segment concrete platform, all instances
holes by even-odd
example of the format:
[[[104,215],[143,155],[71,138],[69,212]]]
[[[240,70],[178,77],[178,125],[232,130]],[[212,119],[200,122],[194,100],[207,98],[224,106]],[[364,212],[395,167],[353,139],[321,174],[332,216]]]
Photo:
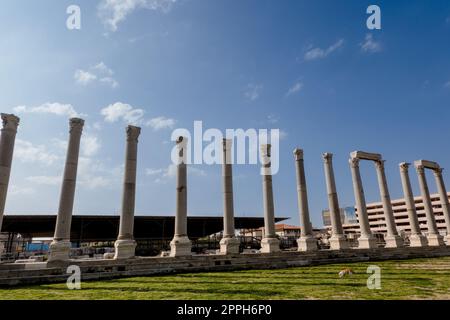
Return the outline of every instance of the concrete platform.
[[[252,269],[275,269],[325,264],[359,262],[404,259],[441,257],[450,255],[450,246],[430,247],[415,248],[411,247],[399,248],[351,249],[337,251],[327,250],[312,252],[280,252],[268,254],[205,255],[197,255],[185,257],[141,257],[124,260],[72,260],[66,263],[48,263],[44,262],[21,264],[0,264],[0,286],[11,286],[61,282],[65,282],[69,276],[66,272],[68,265],[78,265],[82,272],[81,276],[82,280],[102,280],[125,277],[160,275],[178,273],[224,271]]]

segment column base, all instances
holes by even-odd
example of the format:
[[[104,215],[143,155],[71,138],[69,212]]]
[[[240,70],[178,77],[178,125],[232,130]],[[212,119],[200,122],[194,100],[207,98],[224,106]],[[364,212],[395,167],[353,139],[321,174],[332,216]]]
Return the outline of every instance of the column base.
[[[280,243],[278,239],[276,238],[263,238],[261,241],[261,250],[260,248],[261,253],[273,253],[281,251],[280,248]]]
[[[135,256],[136,242],[135,240],[127,239],[128,240],[123,239],[125,240],[117,240],[114,245],[115,246],[115,250],[114,259],[128,259],[136,257]]]
[[[236,237],[232,237],[230,238],[222,238],[220,242],[220,254],[239,254],[240,243],[239,239],[235,238]]]
[[[69,259],[70,252],[71,246],[71,242],[68,240],[53,240],[50,245],[49,247],[48,262],[59,261],[68,261]]]
[[[426,237],[420,234],[421,235],[411,235],[409,239],[410,241],[410,247],[424,247],[428,246],[428,242]]]
[[[443,236],[439,234],[429,234],[427,237],[428,242],[428,246],[441,246],[445,245]]]
[[[304,237],[300,237],[297,241],[298,247],[298,251],[307,252],[313,251],[317,251],[318,249],[317,245],[317,241],[314,237],[308,236]]]
[[[402,238],[400,236],[396,235],[394,236],[387,236],[385,237],[385,241],[386,243],[385,248],[397,248],[402,247],[404,246],[404,242]]]
[[[358,238],[358,248],[361,249],[370,249],[377,248],[378,246],[376,240],[376,238],[371,235],[372,236],[362,236]]]
[[[192,247],[192,243],[191,242],[187,236],[175,236],[170,243],[171,249],[170,255],[171,257],[184,256],[188,256],[192,255],[192,250],[191,252]]]
[[[330,250],[337,250],[348,249],[349,247],[349,245],[344,235],[335,235],[337,236],[332,236],[329,240],[330,246]]]

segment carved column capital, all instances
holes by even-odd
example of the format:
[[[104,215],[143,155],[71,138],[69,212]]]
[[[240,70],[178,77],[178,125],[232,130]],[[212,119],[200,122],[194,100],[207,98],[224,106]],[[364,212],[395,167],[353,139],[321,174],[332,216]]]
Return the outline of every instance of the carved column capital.
[[[325,163],[330,163],[332,161],[333,155],[332,153],[324,153],[323,152],[322,157]]]
[[[358,158],[353,157],[349,159],[349,163],[352,168],[359,168],[359,163],[360,159]]]
[[[297,148],[293,150],[294,157],[296,161],[304,160],[303,159],[303,157],[304,153],[302,149]]]
[[[1,117],[3,124],[3,129],[7,129],[14,130],[16,131],[20,121],[20,118],[16,116],[13,114],[7,114],[3,113],[2,112]]]
[[[384,170],[384,166],[385,160],[376,160],[378,161],[374,161],[376,168],[380,170]]]
[[[141,131],[141,129],[142,128],[130,125],[126,127],[127,141],[133,141],[138,142],[138,136],[139,138]]]
[[[423,175],[425,171],[424,171],[425,169],[423,165],[416,165],[416,170],[419,175]]]
[[[69,120],[70,128],[69,132],[71,133],[75,132],[76,133],[81,133],[83,129],[84,123],[85,122],[83,119],[77,118],[72,118]]]
[[[186,164],[187,156],[186,148],[187,148],[188,139],[187,137],[179,136],[176,140],[176,145],[178,153],[178,164],[182,163]]]
[[[227,152],[231,149],[233,141],[234,140],[230,139],[223,138],[222,141],[222,145],[224,153],[226,150]]]
[[[439,167],[440,168],[437,168],[433,170],[433,174],[437,177],[438,177],[442,176],[443,168]]]
[[[403,162],[399,164],[399,167],[402,172],[408,172],[409,168],[409,166],[412,164],[405,162]]]

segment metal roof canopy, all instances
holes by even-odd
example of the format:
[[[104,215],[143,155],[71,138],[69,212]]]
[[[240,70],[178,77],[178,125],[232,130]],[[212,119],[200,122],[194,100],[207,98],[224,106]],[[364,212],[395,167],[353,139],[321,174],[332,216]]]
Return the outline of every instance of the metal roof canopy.
[[[74,215],[72,219],[71,232],[71,242],[79,242],[112,241],[116,239],[118,234],[120,217],[117,215]],[[3,222],[2,233],[17,233],[27,237],[53,237],[56,220],[56,215],[5,215]],[[172,239],[174,232],[174,216],[135,216],[134,227],[134,233],[135,239]],[[188,236],[192,239],[196,239],[219,232],[223,230],[223,217],[188,216]],[[264,226],[264,219],[261,217],[235,217],[235,229],[255,229]],[[289,218],[275,218],[275,222],[279,222]]]

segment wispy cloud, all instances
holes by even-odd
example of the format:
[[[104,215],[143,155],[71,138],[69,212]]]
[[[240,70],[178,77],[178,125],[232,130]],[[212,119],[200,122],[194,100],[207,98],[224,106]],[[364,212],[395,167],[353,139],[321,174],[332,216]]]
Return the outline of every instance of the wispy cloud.
[[[372,34],[366,34],[364,42],[360,43],[360,47],[363,52],[370,53],[376,53],[382,51],[382,46],[381,42],[377,41],[375,41]]]
[[[172,164],[165,168],[160,168],[156,169],[152,168],[147,168],[146,171],[146,175],[149,176],[155,177],[154,182],[160,183],[165,182],[176,177],[176,165]],[[206,176],[206,172],[204,170],[196,168],[192,166],[188,166],[188,174],[191,174],[197,176]]]
[[[302,90],[302,89],[304,86],[303,82],[298,81],[292,85],[287,92],[285,96],[287,97],[297,93]]]
[[[174,127],[176,123],[176,119],[169,118],[162,116],[157,117],[146,120],[144,117],[145,113],[143,109],[134,107],[128,104],[120,102],[117,102],[106,107],[101,110],[101,114],[104,116],[104,120],[107,122],[113,123],[118,121],[122,121],[129,124],[138,125],[144,125],[152,128],[156,131],[164,129],[170,129]]]
[[[21,196],[32,195],[36,193],[36,190],[30,187],[23,187],[15,185],[11,185],[8,192],[8,196]]]
[[[14,153],[14,159],[24,163],[37,163],[49,166],[59,159],[59,157],[56,153],[49,151],[45,145],[36,145],[31,142],[22,140],[17,138]]]
[[[445,88],[450,89],[450,81],[449,81],[445,83],[444,86]]]
[[[75,71],[74,76],[75,82],[80,85],[86,86],[96,82],[99,82],[107,85],[113,88],[117,88],[120,84],[113,77],[114,71],[110,68],[103,62],[100,62],[95,65],[91,67],[87,70],[79,69]]]
[[[98,14],[103,23],[107,29],[113,32],[117,31],[119,23],[124,22],[129,14],[138,9],[146,9],[150,10],[159,11],[166,13],[170,11],[173,5],[177,0],[106,0],[102,0],[98,7]]]
[[[263,87],[263,85],[250,83],[251,84],[248,84],[244,93],[245,98],[249,100],[250,101],[254,101],[258,99],[262,91]]]
[[[304,60],[307,61],[311,61],[325,58],[343,46],[344,42],[344,39],[339,39],[338,41],[326,48],[325,49],[317,47],[309,49],[304,55]]]
[[[52,114],[62,116],[75,117],[84,116],[83,114],[79,114],[74,108],[71,104],[65,104],[56,102],[52,103],[47,102],[39,106],[33,107],[21,106],[13,107],[13,111],[17,113],[41,113]]]
[[[60,176],[30,176],[26,178],[26,181],[30,182],[34,184],[41,185],[49,185],[53,186],[56,185],[60,185],[62,182],[62,177]]]

